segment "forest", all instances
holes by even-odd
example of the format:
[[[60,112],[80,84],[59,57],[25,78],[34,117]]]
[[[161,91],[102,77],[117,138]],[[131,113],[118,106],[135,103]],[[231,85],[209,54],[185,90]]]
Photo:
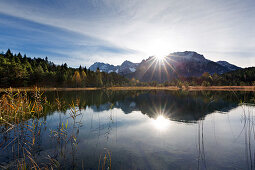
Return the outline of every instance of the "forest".
[[[126,86],[176,86],[180,87],[185,86],[255,86],[255,67],[241,69],[220,75],[216,73],[212,75],[206,72],[201,77],[182,77],[161,83],[155,81],[151,82],[141,82],[133,78],[128,79],[114,72],[110,73],[100,72],[99,68],[95,72],[81,66],[77,68],[68,67],[66,63],[61,65],[57,65],[50,61],[49,62],[47,57],[43,58],[30,58],[25,55],[17,54],[13,54],[9,48],[5,53],[0,54],[0,87],[29,87],[33,86],[46,87],[99,87]]]
[[[45,59],[39,58],[30,58],[25,55],[23,56],[19,53],[14,55],[9,48],[6,53],[0,54],[0,87],[28,87],[32,86],[49,87],[91,87],[114,86],[121,86],[128,83],[128,79],[121,76],[116,73],[108,73],[100,72],[99,69],[95,72],[91,71],[85,67],[74,68],[68,67],[66,63],[61,65],[57,65],[50,61],[49,62],[46,56]]]
[[[172,86],[185,87],[185,88],[189,86],[255,86],[255,67],[248,67],[250,68],[245,68],[222,74],[215,74],[217,73],[212,74],[212,75],[207,72],[205,72],[199,77],[181,77],[175,78],[169,81],[165,81],[164,83],[159,83],[155,81],[149,82],[139,82],[139,80],[131,79],[131,84],[137,86],[165,86],[163,87]]]
[[[226,73],[220,75],[215,73],[211,75],[209,73],[205,72],[202,76],[198,77],[192,77],[182,78],[176,79],[172,81],[163,83],[166,87],[173,84],[179,86],[255,86],[255,67],[248,67],[250,68],[246,68],[233,71]]]

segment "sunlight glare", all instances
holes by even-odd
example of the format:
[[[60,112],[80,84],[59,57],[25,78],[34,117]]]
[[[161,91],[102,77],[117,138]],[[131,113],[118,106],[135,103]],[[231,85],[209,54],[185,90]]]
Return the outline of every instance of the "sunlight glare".
[[[155,128],[161,131],[166,130],[169,125],[169,120],[168,119],[161,115],[159,115],[154,121],[153,119],[153,123],[155,127]]]
[[[161,61],[163,61],[165,58],[166,57],[161,55],[159,56],[155,56],[156,58],[156,60]]]

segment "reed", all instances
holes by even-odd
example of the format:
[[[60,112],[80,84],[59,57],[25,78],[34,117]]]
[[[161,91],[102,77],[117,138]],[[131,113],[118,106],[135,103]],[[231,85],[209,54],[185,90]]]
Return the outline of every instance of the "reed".
[[[16,91],[11,88],[6,90],[0,94],[0,150],[4,150],[8,153],[12,153],[14,161],[4,166],[0,165],[0,169],[48,169],[61,168],[62,165],[55,159],[48,155],[43,161],[39,160],[35,156],[37,145],[38,140],[40,140],[41,131],[46,127],[46,122],[40,117],[44,117],[49,110],[60,111],[68,111],[69,116],[61,121],[56,129],[50,129],[50,138],[57,140],[57,142],[65,145],[71,144],[72,153],[75,156],[78,149],[79,139],[79,129],[82,124],[83,115],[81,111],[80,99],[73,100],[69,105],[57,97],[51,104],[47,99],[43,92],[40,91],[40,89],[35,87],[33,90],[27,91]],[[99,169],[111,169],[111,155],[110,151],[106,149],[104,154],[99,157]],[[112,120],[112,115],[110,115],[110,119]],[[82,161],[82,167],[84,166]],[[63,145],[58,146],[63,147]]]
[[[43,112],[44,105],[48,105],[46,97],[42,97],[43,93],[40,92],[38,88],[34,88],[34,92],[33,90],[29,95],[26,91],[20,92],[21,91],[13,92],[11,88],[10,88],[3,93],[0,99],[0,117],[1,123],[5,123],[9,124],[11,123],[16,124],[22,121],[32,118],[36,117],[36,118],[40,117]]]
[[[104,152],[106,153],[104,153],[102,158],[102,154],[101,156],[100,154],[98,166],[98,170],[110,170],[112,169],[111,162],[112,161],[111,158],[111,153],[107,148],[103,149],[105,150]]]
[[[33,156],[33,150],[40,135],[41,129],[44,123],[39,118],[44,115],[44,109],[50,106],[48,102],[46,97],[43,97],[43,93],[39,89],[35,87],[29,94],[25,91],[13,91],[11,88],[2,93],[0,99],[0,125],[1,129],[0,140],[0,150],[8,150],[11,152],[16,163],[13,163],[0,168],[5,169],[13,168],[18,169],[51,169],[59,166],[57,161],[50,157],[47,158],[48,161],[43,164],[38,164]]]

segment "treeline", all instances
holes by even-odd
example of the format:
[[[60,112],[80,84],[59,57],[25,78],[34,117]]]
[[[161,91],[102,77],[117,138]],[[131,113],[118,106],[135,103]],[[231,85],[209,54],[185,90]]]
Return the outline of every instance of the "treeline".
[[[120,86],[128,84],[129,80],[115,73],[109,73],[100,72],[99,69],[95,72],[89,70],[80,66],[79,68],[74,68],[68,67],[66,63],[61,65],[57,65],[50,61],[49,62],[47,56],[45,59],[39,58],[30,58],[25,55],[23,56],[19,53],[14,55],[9,48],[6,53],[0,54],[0,87],[27,87],[31,86],[52,87],[92,87],[115,86]]]
[[[225,73],[221,75],[215,73],[215,74],[210,75],[210,74],[206,72],[200,77],[187,78],[182,82],[189,84],[187,85],[195,86],[199,85],[204,86],[255,86],[255,67],[251,67],[249,68],[241,69],[226,73]]]
[[[133,85],[140,86],[176,86],[181,87],[186,86],[255,86],[255,67],[248,67],[250,68],[241,69],[223,74],[222,75],[216,74],[217,73],[213,74],[212,75],[207,72],[205,72],[202,76],[198,77],[180,77],[176,79],[174,79],[170,81],[166,81],[163,83],[159,83],[155,81],[149,82],[139,82],[139,80],[132,79],[131,81]]]
[[[186,86],[255,86],[255,67],[241,69],[220,75],[216,73],[212,75],[206,72],[200,77],[182,77],[161,83],[155,81],[151,82],[141,82],[133,78],[130,80],[114,72],[110,73],[100,72],[98,68],[95,72],[90,70],[85,67],[74,68],[68,67],[66,63],[61,65],[57,65],[50,61],[49,62],[47,56],[45,59],[39,58],[30,58],[25,55],[23,57],[20,53],[14,54],[8,49],[6,53],[0,54],[0,87],[28,87],[32,86],[49,87],[98,87],[121,86],[177,86],[181,87]]]

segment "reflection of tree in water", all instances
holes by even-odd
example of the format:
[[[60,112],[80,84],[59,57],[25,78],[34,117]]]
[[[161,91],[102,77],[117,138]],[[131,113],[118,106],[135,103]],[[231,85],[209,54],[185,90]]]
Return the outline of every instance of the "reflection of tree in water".
[[[248,93],[244,93],[236,94],[228,92],[184,92],[178,91],[170,92],[158,91],[158,92],[142,94],[133,98],[127,98],[123,101],[119,101],[116,107],[120,107],[124,112],[128,113],[134,110],[139,110],[143,113],[151,117],[155,117],[159,114],[163,114],[171,119],[171,120],[187,122],[193,122],[204,118],[208,114],[218,111],[223,112],[227,112],[232,109],[237,107],[241,101],[246,100],[244,101],[249,102],[252,96]],[[135,103],[135,108],[130,107],[131,103]]]
[[[29,155],[38,155],[41,151],[42,133],[46,127],[45,121],[48,114],[52,114],[56,111],[60,111],[66,114],[59,114],[58,124],[53,134],[56,145],[55,152],[48,157],[43,158],[49,162],[53,162],[56,158],[63,162],[68,161],[65,153],[70,153],[72,160],[71,164],[73,169],[82,164],[77,158],[77,152],[79,140],[79,132],[80,124],[76,119],[83,115],[70,115],[68,124],[66,117],[73,108],[75,108],[75,113],[79,114],[79,109],[86,109],[88,106],[97,112],[109,110],[109,122],[102,124],[99,122],[98,127],[90,130],[97,132],[98,138],[103,134],[107,141],[112,132],[113,121],[114,121],[112,110],[114,108],[120,108],[127,114],[133,111],[138,110],[151,117],[155,117],[158,114],[163,114],[172,120],[186,122],[198,122],[198,168],[206,168],[206,159],[203,126],[203,118],[208,114],[218,111],[226,112],[233,108],[237,107],[241,102],[250,103],[253,93],[211,92],[194,92],[172,91],[153,91],[149,92],[143,91],[85,91],[80,92],[46,92],[47,99],[49,100],[50,105],[44,108],[44,119],[27,121],[20,123],[16,130],[5,133],[1,133],[7,131],[6,127],[1,126],[1,130],[0,147],[6,149],[6,153],[10,153],[14,150],[20,155],[26,152]],[[245,137],[247,165],[249,169],[254,169],[254,152],[253,148],[254,138],[254,122],[252,113],[248,112],[243,115],[244,128],[243,132]],[[58,97],[62,104],[61,108],[53,104]],[[1,155],[0,159],[7,160],[8,155]],[[20,156],[16,155],[12,160],[20,159]],[[76,106],[69,105],[76,100]],[[71,116],[73,120],[73,124],[69,121]],[[11,141],[20,141],[15,143]],[[100,133],[104,130],[104,133]]]
[[[102,104],[114,103],[118,101],[124,100],[126,97],[135,96],[139,95],[140,94],[145,92],[141,91],[116,91],[100,90],[96,90],[94,91],[67,91],[49,92],[45,92],[45,96],[46,95],[49,102],[54,102],[56,98],[59,98],[66,103],[69,104],[76,100],[77,99],[79,99],[80,103],[79,102],[79,107],[84,108],[94,106],[99,108]],[[110,109],[110,106],[107,108]]]
[[[83,117],[83,115],[80,108],[79,103],[81,103],[79,99],[77,99],[76,106],[72,105],[67,112],[71,116],[61,118],[62,114],[58,114],[60,115],[58,126],[55,130],[52,130],[52,138],[57,144],[55,150],[54,149],[56,159],[60,162],[60,168],[77,169],[84,167],[84,162],[87,161],[78,157],[79,143],[80,142],[79,135],[80,127],[83,125],[81,124]],[[112,131],[112,127],[114,123],[112,110],[111,110],[108,117],[109,121],[103,121],[103,125],[100,121],[99,113],[98,116],[98,126],[94,128],[92,126],[90,129],[90,133],[97,134],[98,140],[96,146],[99,144],[99,137],[104,136],[107,142]],[[107,151],[106,157],[98,158],[100,162],[100,167],[106,168],[112,165],[109,163],[110,155],[111,155],[109,151]],[[107,159],[107,163],[104,162],[106,158]],[[79,119],[79,121],[76,120]]]
[[[208,114],[218,111],[223,112],[227,112],[232,109],[235,108],[242,102],[248,103],[253,102],[254,98],[254,94],[251,92],[230,92],[195,91],[191,92],[183,91],[75,91],[61,92],[55,93],[51,92],[47,92],[48,100],[53,102],[56,97],[60,97],[65,103],[69,103],[79,97],[79,107],[82,108],[91,107],[95,112],[99,112],[112,109],[113,108],[121,108],[126,114],[130,113],[135,110],[140,111],[145,114],[151,117],[156,117],[159,113],[157,112],[162,112],[172,120],[178,121],[189,122],[193,122],[204,118]]]
[[[204,143],[205,139],[204,132],[204,124],[203,120],[206,115],[215,112],[215,111],[226,112],[238,106],[242,103],[251,103],[253,98],[253,93],[233,92],[187,92],[177,91],[171,92],[167,91],[157,91],[137,93],[136,92],[130,93],[124,93],[120,92],[116,94],[114,92],[106,94],[102,91],[92,94],[89,101],[88,97],[84,103],[89,103],[88,106],[90,106],[95,112],[99,112],[112,109],[113,108],[120,108],[127,114],[133,111],[137,110],[151,117],[155,117],[159,114],[163,114],[168,117],[172,120],[186,122],[198,122],[198,169],[207,169],[206,156],[206,144]],[[253,154],[251,148],[251,128],[247,132],[247,128],[246,128],[245,133],[246,149],[246,155],[248,167],[251,169],[255,168],[252,163],[254,161]],[[111,121],[109,124],[99,125],[98,129],[99,131],[98,135],[100,136],[100,130],[107,129],[104,135],[108,140],[111,130]],[[93,103],[97,97],[96,104]],[[248,122],[246,127],[248,127],[250,127]]]

